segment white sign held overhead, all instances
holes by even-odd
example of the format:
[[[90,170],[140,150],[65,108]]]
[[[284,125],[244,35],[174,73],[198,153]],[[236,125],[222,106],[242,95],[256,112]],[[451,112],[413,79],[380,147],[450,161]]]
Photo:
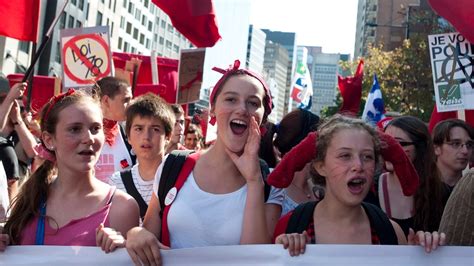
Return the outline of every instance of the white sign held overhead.
[[[109,26],[99,26],[97,27],[87,28],[65,29],[60,31],[62,64],[63,70],[63,85],[64,89],[82,87],[89,87],[102,77],[110,76],[112,72],[111,55],[109,44]]]
[[[460,33],[447,33],[445,34],[429,35],[428,37],[435,95],[438,112],[442,112],[469,109],[474,109],[474,44],[469,43]]]

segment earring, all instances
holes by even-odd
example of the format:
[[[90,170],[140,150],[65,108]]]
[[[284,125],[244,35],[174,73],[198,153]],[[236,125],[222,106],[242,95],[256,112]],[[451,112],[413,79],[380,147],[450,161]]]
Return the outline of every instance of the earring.
[[[48,148],[49,150],[54,151],[55,147],[54,149],[54,146],[52,146]]]

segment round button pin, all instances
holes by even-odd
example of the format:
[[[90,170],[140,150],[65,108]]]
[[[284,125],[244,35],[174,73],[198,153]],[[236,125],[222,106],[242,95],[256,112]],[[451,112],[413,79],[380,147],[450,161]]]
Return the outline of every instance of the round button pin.
[[[170,191],[166,194],[165,201],[165,206],[169,206],[173,202],[176,197],[177,193],[177,189],[178,188],[174,187],[169,190]]]

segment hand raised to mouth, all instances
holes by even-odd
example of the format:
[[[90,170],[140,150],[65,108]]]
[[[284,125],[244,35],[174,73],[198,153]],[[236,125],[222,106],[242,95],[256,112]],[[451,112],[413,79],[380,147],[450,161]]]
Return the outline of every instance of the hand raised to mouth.
[[[251,116],[250,123],[249,133],[244,148],[243,152],[240,156],[226,148],[227,153],[234,163],[247,182],[247,183],[255,181],[262,182],[259,160],[258,159],[258,153],[260,145],[260,132],[258,124],[255,117]]]

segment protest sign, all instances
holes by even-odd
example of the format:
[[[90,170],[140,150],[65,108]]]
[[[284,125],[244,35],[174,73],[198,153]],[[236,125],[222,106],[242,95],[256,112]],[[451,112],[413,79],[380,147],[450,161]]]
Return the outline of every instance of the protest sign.
[[[61,91],[61,81],[59,78],[46,76],[36,76],[36,74],[33,78],[32,87],[30,110],[34,112],[39,112],[44,105],[55,95],[59,94]],[[11,86],[22,81],[24,76],[23,74],[11,74],[6,77],[9,81]],[[27,97],[23,97],[23,102],[26,107],[26,103],[27,105],[26,98]],[[24,95],[28,94],[25,91]]]
[[[442,112],[467,109],[474,109],[474,71],[473,67],[474,61],[474,45],[469,43],[460,33],[447,33],[447,34],[428,35],[434,87],[438,112]]]
[[[178,71],[179,75],[178,84],[177,103],[184,104],[198,101],[200,97],[201,85],[202,85],[203,71],[205,55],[206,49],[182,49],[181,51]]]
[[[112,74],[111,59],[111,54],[109,44],[109,30],[108,26],[97,26],[99,27],[68,29],[64,29],[60,31],[61,45],[61,50],[64,88],[87,87],[93,85],[95,81]]]
[[[160,250],[164,265],[345,265],[382,265],[386,266],[405,265],[421,265],[440,266],[445,265],[472,266],[474,259],[474,247],[441,247],[427,255],[421,246],[360,245],[308,245],[305,254],[295,257],[290,257],[287,251],[280,245],[240,245],[238,246],[221,246],[183,249]],[[9,246],[5,252],[0,252],[0,265],[95,265],[99,266],[108,265],[120,266],[133,264],[125,249],[119,249],[111,253],[107,254],[97,247],[30,246]]]
[[[161,97],[170,103],[176,103],[176,99],[178,76],[178,60],[169,58],[159,57],[157,58],[156,62],[158,70],[159,82],[159,86],[154,86],[152,75],[151,57],[137,54],[113,52],[113,59],[116,76],[118,76],[130,82],[133,82],[133,76],[134,66],[139,62],[138,75],[135,76],[137,85],[134,92],[134,97],[146,91],[158,92],[160,97]]]

